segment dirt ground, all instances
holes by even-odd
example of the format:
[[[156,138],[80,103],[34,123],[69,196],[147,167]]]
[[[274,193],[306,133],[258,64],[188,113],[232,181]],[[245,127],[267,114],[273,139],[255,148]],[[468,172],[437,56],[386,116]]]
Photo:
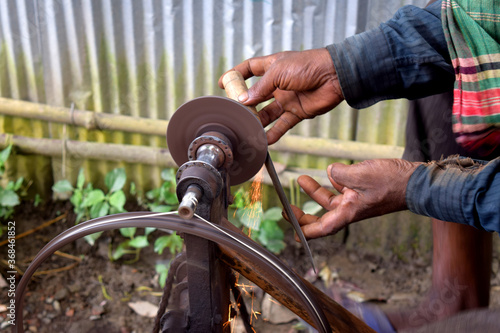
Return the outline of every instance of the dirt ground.
[[[129,304],[142,301],[157,305],[160,300],[161,292],[154,266],[159,262],[169,263],[170,255],[159,256],[152,251],[152,246],[143,249],[140,260],[133,264],[125,264],[123,260],[112,263],[108,258],[109,245],[120,240],[119,232],[108,232],[101,237],[97,246],[91,247],[81,239],[62,249],[63,255],[54,255],[38,269],[46,273],[34,278],[29,285],[24,308],[25,328],[30,332],[101,332],[112,333],[151,332],[153,319],[136,313]],[[360,251],[349,250],[336,238],[326,238],[309,242],[320,272],[318,276],[313,273],[301,247],[294,240],[289,230],[286,235],[287,247],[280,257],[300,274],[332,296],[341,292],[356,301],[371,300],[383,307],[405,307],[417,304],[430,286],[431,268],[418,258],[410,262],[402,262],[396,258],[383,259]],[[18,208],[13,219],[16,223],[16,235],[34,228],[68,211],[66,218],[23,238],[16,241],[16,263],[23,272],[34,255],[51,239],[75,224],[70,204],[63,202],[49,202],[36,208],[29,204],[24,204]],[[246,302],[254,310],[253,323],[257,332],[307,332],[312,330],[290,312],[272,301],[256,287],[251,287],[251,283],[242,281],[250,286],[245,289],[254,291],[255,298]],[[500,280],[498,276],[498,258],[494,258],[491,294],[491,307],[500,309]],[[9,302],[3,285],[0,300],[0,329],[8,329],[5,307]],[[237,318],[233,322],[233,332],[242,332],[242,322]],[[5,245],[0,248],[2,259],[6,257],[7,249]],[[0,271],[5,278],[7,270],[3,262],[0,266]],[[156,231],[149,239],[154,239]]]

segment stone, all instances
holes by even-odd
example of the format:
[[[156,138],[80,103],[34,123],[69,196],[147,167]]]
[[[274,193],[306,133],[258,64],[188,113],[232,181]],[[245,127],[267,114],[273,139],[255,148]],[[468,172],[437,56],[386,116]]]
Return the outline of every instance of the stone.
[[[271,297],[267,295],[262,302],[262,317],[266,320],[273,324],[283,324],[288,323],[294,320],[298,319],[298,317],[288,309],[280,304],[275,300]]]

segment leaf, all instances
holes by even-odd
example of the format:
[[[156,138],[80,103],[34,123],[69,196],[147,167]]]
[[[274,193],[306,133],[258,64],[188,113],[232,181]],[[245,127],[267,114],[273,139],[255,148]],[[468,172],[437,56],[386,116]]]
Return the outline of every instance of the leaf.
[[[52,186],[52,190],[57,193],[71,192],[74,189],[70,182],[67,180],[61,180],[57,182]]]
[[[174,206],[163,205],[159,205],[151,204],[150,206],[150,210],[153,212],[161,213],[165,212],[169,212],[172,211],[173,207]]]
[[[104,201],[102,201],[94,205],[90,208],[90,216],[91,218],[95,218],[102,217],[108,215],[109,209],[110,207],[108,203]]]
[[[263,216],[263,220],[265,220],[280,221],[282,218],[282,209],[277,207],[272,207],[265,212]]]
[[[125,205],[126,201],[126,197],[123,191],[121,190],[119,190],[115,192],[110,195],[109,200],[110,205],[120,210],[123,210],[123,206]]]
[[[285,248],[285,244],[283,241],[284,237],[284,234],[277,222],[270,220],[264,220],[261,225],[261,229],[259,233],[258,239],[264,246],[270,250],[275,253],[278,253]]]
[[[83,200],[82,205],[84,207],[90,207],[100,202],[105,200],[105,196],[102,190],[98,189],[94,189],[96,190],[91,190]]]
[[[263,215],[262,206],[260,202],[256,202],[251,206],[238,209],[237,214],[238,217],[244,226],[255,230],[259,230]]]
[[[23,177],[19,177],[15,183],[13,187],[14,192],[15,191],[19,190],[24,180],[24,178]]]
[[[83,168],[80,168],[79,173],[77,179],[77,188],[81,190],[82,189],[85,182],[85,177]]]
[[[91,234],[84,237],[88,244],[92,246],[94,245],[96,240],[101,236],[102,232],[98,232],[98,233]]]
[[[126,180],[126,174],[124,169],[122,168],[116,168],[107,173],[105,177],[105,184],[109,190],[109,194],[122,189],[125,184]]]
[[[154,200],[159,198],[160,194],[160,189],[158,188],[154,189],[153,189],[147,192],[146,193],[146,198],[150,200]]]
[[[163,202],[165,202],[167,197],[170,193],[170,188],[169,183],[164,182],[160,187],[159,196],[159,200]]]
[[[43,202],[43,200],[39,194],[37,193],[36,192],[34,199],[34,203],[32,204],[36,207],[38,207],[41,202]]]
[[[19,196],[12,190],[3,190],[1,191],[0,192],[0,206],[13,207],[20,204]]]
[[[265,246],[266,248],[275,254],[280,254],[282,250],[286,247],[286,243],[284,241],[280,240],[270,240]]]
[[[128,242],[131,247],[138,248],[143,248],[149,246],[149,241],[147,240],[147,236],[138,236]]]
[[[137,194],[137,190],[135,182],[131,182],[130,185],[129,193],[134,196]]]
[[[136,231],[136,228],[134,227],[130,227],[128,228],[121,228],[119,229],[122,236],[126,237],[127,238],[132,238],[134,235]]]
[[[181,250],[182,250],[183,241],[182,240],[179,236],[175,234],[170,234],[172,235],[168,235],[162,236],[156,239],[154,245],[154,252],[159,253],[157,254],[162,254],[164,249],[168,247],[171,253],[171,254],[175,254]]]
[[[164,288],[165,286],[169,268],[166,265],[162,264],[157,264],[155,267],[156,272],[159,273],[158,281],[161,288]]]
[[[15,210],[11,207],[4,207],[0,206],[0,218],[7,219],[9,219],[12,215],[14,211]],[[2,228],[0,228],[0,229],[4,229]]]
[[[171,168],[167,168],[167,169],[162,170],[161,174],[161,178],[166,181],[168,182],[175,183],[176,179],[176,174],[175,170]]]
[[[73,205],[76,208],[82,207],[81,206],[83,199],[82,191],[80,189],[76,189],[70,199],[70,201]]]
[[[276,221],[268,220],[266,220],[262,222],[261,227],[260,234],[265,234],[268,239],[276,239],[283,240],[284,238],[284,233],[282,229],[281,229]]]
[[[308,201],[304,203],[303,208],[304,213],[312,215],[316,215],[318,213],[323,209],[321,205],[314,201]]]
[[[155,269],[157,273],[168,272],[168,267],[164,264],[156,264],[155,267]]]
[[[113,251],[112,258],[113,260],[117,260],[127,253],[128,245],[129,241],[128,240],[120,243],[118,245],[114,252]]]
[[[156,230],[156,228],[150,227],[146,227],[145,230],[145,235],[148,235]]]
[[[113,214],[123,213],[127,211],[123,209],[119,209],[113,206],[110,207],[110,211],[109,213],[110,215]]]
[[[277,222],[269,220],[265,220],[261,225],[261,229],[257,240],[273,253],[278,254],[284,249],[286,245],[283,240],[284,234]]]
[[[128,305],[135,312],[139,315],[144,317],[153,318],[155,317],[158,311],[158,306],[155,305],[151,303],[144,301],[137,301],[135,302],[129,302]]]
[[[78,224],[82,219],[85,213],[82,211],[83,212],[78,212],[75,220],[75,224]]]
[[[154,252],[155,252],[161,255],[162,254],[164,249],[167,247],[170,242],[169,235],[167,236],[162,236],[156,239],[154,243]]]
[[[169,192],[165,195],[165,199],[164,200],[167,204],[172,205],[177,205],[179,203],[178,200],[176,193]]]
[[[10,155],[12,148],[12,144],[11,144],[8,146],[0,152],[0,164],[5,164],[5,163]]]

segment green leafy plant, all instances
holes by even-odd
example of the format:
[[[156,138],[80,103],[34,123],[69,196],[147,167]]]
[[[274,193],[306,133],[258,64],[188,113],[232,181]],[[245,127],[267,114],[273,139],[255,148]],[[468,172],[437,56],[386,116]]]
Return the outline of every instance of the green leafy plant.
[[[134,183],[130,184],[130,193],[137,196],[138,203],[144,205],[150,210],[154,212],[169,212],[173,210],[179,205],[175,191],[175,169],[164,169],[161,173],[161,177],[163,182],[159,187],[146,192],[146,200],[139,194]],[[117,260],[126,254],[135,254],[135,258],[132,261],[138,260],[141,249],[150,245],[148,235],[153,232],[156,228],[146,228],[145,235],[135,236],[136,228],[126,228],[120,230],[123,237],[128,238],[128,240],[121,242],[111,256],[112,260]],[[154,252],[161,255],[166,247],[168,248],[171,254],[174,255],[182,250],[183,241],[176,233],[168,235],[160,236],[154,242]]]
[[[14,207],[20,204],[20,197],[18,193],[17,193],[20,189],[24,179],[22,176],[15,181],[9,181],[4,189],[0,185],[0,220],[5,220],[9,219],[12,215],[14,211]]]
[[[80,170],[77,179],[76,189],[68,180],[61,180],[55,183],[52,188],[55,193],[71,193],[70,201],[76,214],[76,224],[81,221],[105,216],[111,214],[126,212],[124,208],[126,201],[126,197],[123,188],[126,182],[126,176],[124,168],[118,168],[112,170],[105,175],[105,184],[108,189],[107,193],[100,189],[95,189],[92,183],[87,183],[85,187],[86,179],[82,168]],[[100,237],[101,233],[97,233],[86,236],[85,239],[90,245],[94,245],[96,239]]]
[[[178,205],[178,200],[175,191],[176,182],[175,181],[176,177],[174,169],[164,169],[161,173],[161,177],[163,180],[163,182],[159,188],[156,188],[146,192],[147,201],[146,205],[151,211],[156,212],[168,212],[174,210]]]
[[[76,223],[86,220],[127,211],[123,208],[126,202],[126,196],[123,189],[127,179],[124,168],[117,168],[107,173],[104,180],[107,192],[94,187],[92,183],[86,181],[84,170],[80,169],[75,187],[67,180],[59,180],[52,188],[55,193],[70,193],[70,198],[76,217]],[[177,197],[175,193],[175,171],[171,169],[164,169],[161,174],[163,181],[160,187],[147,192],[145,200],[138,192],[134,183],[130,183],[130,194],[136,196],[139,204],[144,205],[154,212],[168,212],[176,208],[178,204]],[[114,250],[110,247],[109,256],[110,260],[117,260],[128,254],[133,254],[134,258],[127,263],[138,261],[141,249],[150,245],[148,237],[156,228],[146,228],[143,235],[138,235],[135,227],[120,229],[120,234],[126,239],[118,243]],[[154,243],[154,252],[161,254],[166,247],[174,254],[180,251],[183,243],[181,238],[175,234],[158,237]],[[95,233],[84,238],[90,245],[94,245],[96,240],[100,237],[101,233]]]
[[[150,245],[148,239],[148,235],[153,232],[156,228],[145,228],[144,235],[136,235],[136,227],[131,227],[129,228],[121,228],[120,233],[123,237],[128,238],[127,240],[120,242],[110,257],[112,261],[120,259],[123,255],[128,254],[134,254],[136,257],[127,263],[136,262],[139,258],[141,249],[146,247]]]
[[[245,232],[249,234],[251,238],[257,241],[273,253],[279,254],[285,248],[284,233],[278,223],[282,219],[281,208],[273,207],[265,211],[263,209],[260,201],[252,202],[247,192],[240,188],[235,194],[233,202],[230,212],[230,219],[236,226],[243,226]]]
[[[156,271],[159,275],[158,280],[159,284],[162,289],[165,287],[167,276],[168,275],[169,267],[166,265],[162,263],[160,263],[155,265],[155,269]]]
[[[5,187],[0,186],[0,220],[8,220],[12,215],[14,211],[14,207],[20,204],[20,197],[19,193],[21,189],[24,179],[23,177],[19,177],[16,181],[9,181]],[[0,153],[0,178],[4,176],[5,170],[5,166],[8,159],[11,153],[12,149],[12,145],[10,145],[4,149]],[[0,236],[2,233],[3,228],[0,228]]]

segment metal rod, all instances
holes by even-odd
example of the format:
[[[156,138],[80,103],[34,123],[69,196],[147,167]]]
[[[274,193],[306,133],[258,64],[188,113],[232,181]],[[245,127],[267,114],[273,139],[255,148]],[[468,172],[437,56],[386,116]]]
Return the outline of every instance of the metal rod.
[[[198,186],[192,183],[187,189],[179,206],[178,211],[179,216],[184,219],[191,219],[194,215],[199,201],[202,195],[202,189]]]
[[[265,165],[275,188],[279,198],[286,213],[306,252],[310,259],[314,273],[316,270],[312,254],[306,239],[294,214],[282,186],[269,153],[268,151],[265,163]]]
[[[207,163],[211,165],[216,168],[218,168],[224,163],[225,157],[224,152],[218,147],[212,144],[208,144],[201,145],[198,149],[196,153],[196,159]]]

